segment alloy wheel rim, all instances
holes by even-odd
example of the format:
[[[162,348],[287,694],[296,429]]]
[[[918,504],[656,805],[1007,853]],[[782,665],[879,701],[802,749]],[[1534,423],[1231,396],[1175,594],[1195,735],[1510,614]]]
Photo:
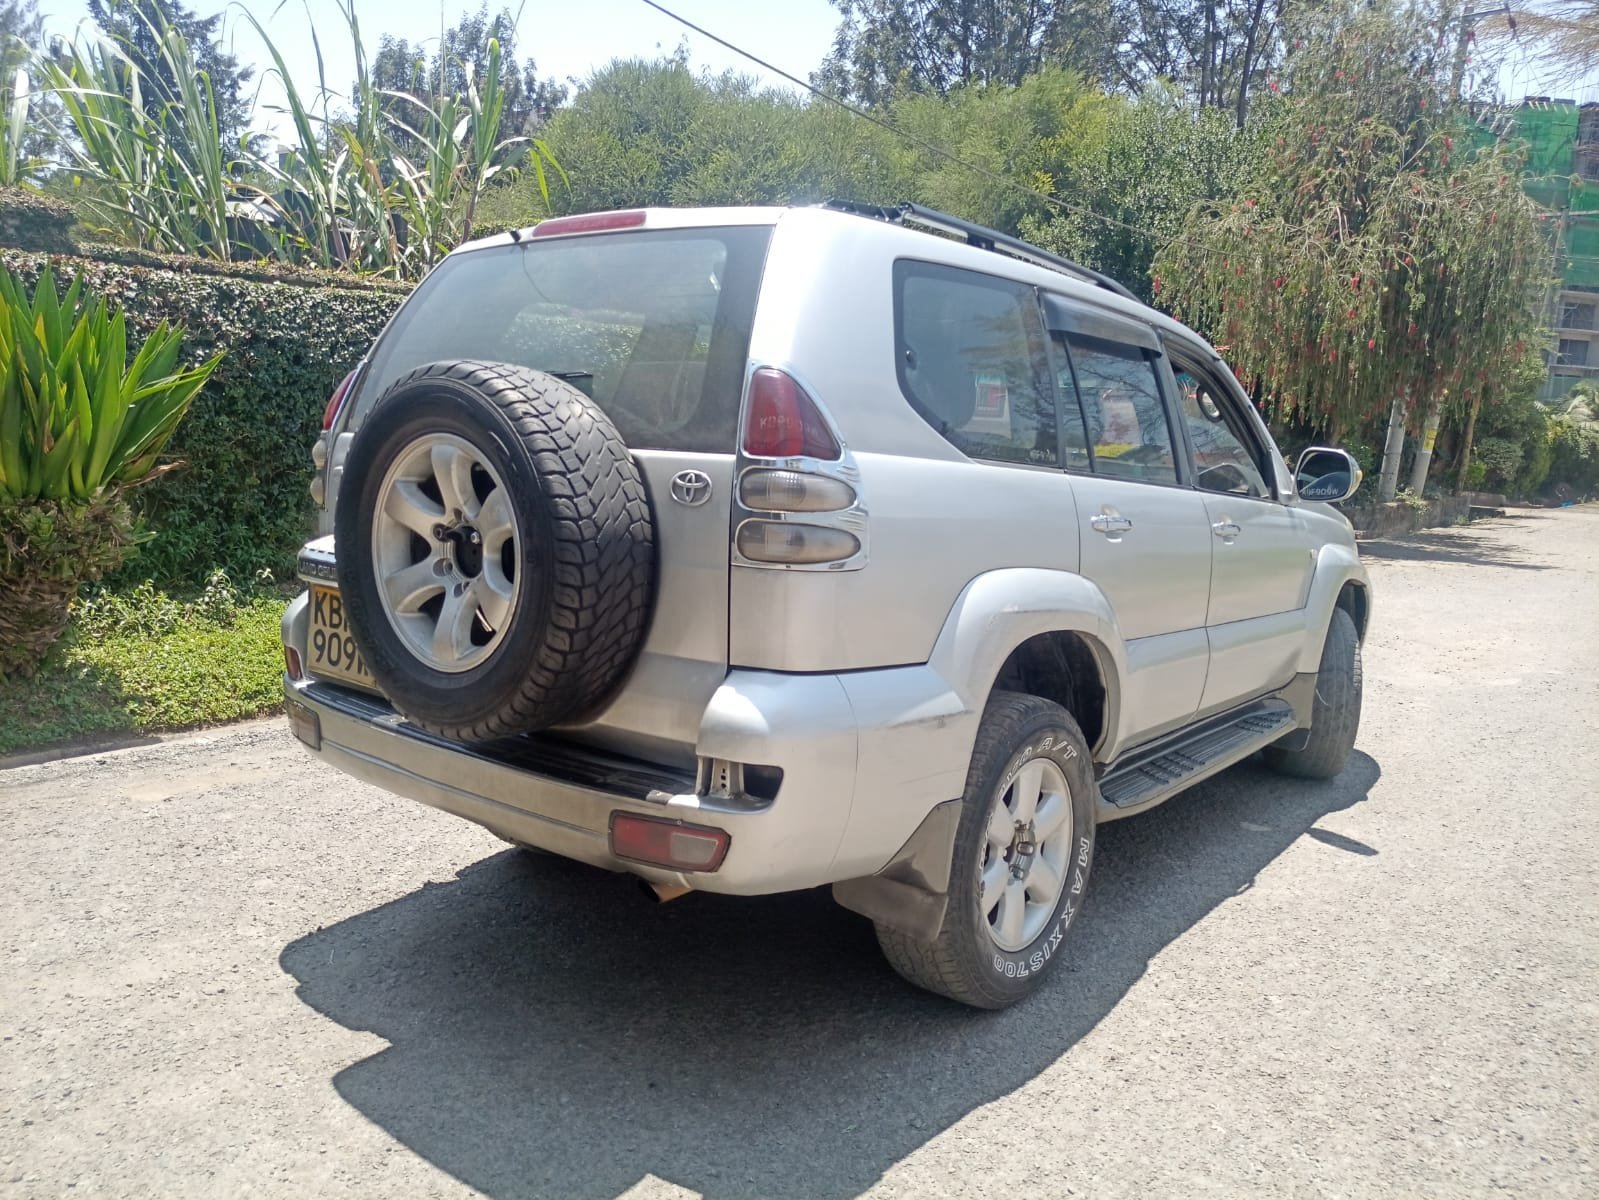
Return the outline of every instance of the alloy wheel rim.
[[[1034,941],[1044,930],[1053,915],[1066,881],[1075,833],[1070,788],[1060,767],[1051,758],[1040,756],[1026,760],[998,790],[985,830],[979,881],[980,917],[994,944],[1003,951],[1018,952]]]
[[[460,436],[433,432],[413,440],[397,456],[380,485],[372,531],[372,553],[379,599],[391,627],[420,662],[440,672],[459,673],[480,665],[500,644],[517,610],[520,530],[514,506],[498,471],[479,450]]]

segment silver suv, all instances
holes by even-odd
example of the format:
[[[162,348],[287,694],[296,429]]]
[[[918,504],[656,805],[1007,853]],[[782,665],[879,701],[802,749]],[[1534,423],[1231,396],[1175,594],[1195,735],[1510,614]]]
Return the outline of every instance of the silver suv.
[[[1354,492],[1360,470],[1342,450],[1310,449],[1291,474],[1251,401],[1206,341],[1098,274],[1001,234],[911,205],[622,211],[557,219],[460,248],[422,282],[330,404],[315,456],[327,535],[304,547],[298,569],[309,587],[283,618],[288,716],[297,736],[330,764],[364,780],[479,823],[508,841],[642,877],[665,899],[692,890],[748,895],[830,885],[836,901],[874,920],[887,957],[908,980],[966,1003],[997,1008],[1028,994],[1059,956],[1088,884],[1098,824],[1142,811],[1256,751],[1289,774],[1326,779],[1342,770],[1357,732],[1369,587],[1347,520],[1327,505]]]

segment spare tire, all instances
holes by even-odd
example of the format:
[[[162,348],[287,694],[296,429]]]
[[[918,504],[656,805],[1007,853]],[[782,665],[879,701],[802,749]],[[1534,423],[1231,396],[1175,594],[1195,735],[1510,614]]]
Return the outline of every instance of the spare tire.
[[[463,360],[430,363],[407,374],[385,392],[356,434],[346,460],[335,516],[338,579],[351,632],[383,694],[415,725],[459,741],[484,741],[546,727],[593,712],[617,689],[636,657],[646,632],[654,590],[654,535],[647,493],[637,466],[609,417],[585,394],[551,375],[516,365]]]

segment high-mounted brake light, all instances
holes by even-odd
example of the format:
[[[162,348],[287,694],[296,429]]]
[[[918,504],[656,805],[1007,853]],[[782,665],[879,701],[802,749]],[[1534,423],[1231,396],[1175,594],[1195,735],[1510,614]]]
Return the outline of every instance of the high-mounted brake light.
[[[322,424],[322,429],[326,431],[332,428],[339,415],[355,374],[353,370],[345,376],[334,390],[325,408]]]
[[[743,446],[746,455],[759,458],[783,458],[803,456],[829,460],[841,457],[841,449],[813,400],[793,378],[776,368],[760,368],[752,378]]]
[[[646,215],[645,210],[627,210],[586,214],[548,219],[537,225],[531,233],[535,237],[596,232],[644,226]]]

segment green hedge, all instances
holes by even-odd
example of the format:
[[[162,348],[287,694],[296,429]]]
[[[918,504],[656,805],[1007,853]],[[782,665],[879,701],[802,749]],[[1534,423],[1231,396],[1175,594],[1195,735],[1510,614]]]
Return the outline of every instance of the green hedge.
[[[227,355],[178,430],[168,452],[184,466],[133,495],[136,504],[155,536],[119,574],[121,583],[148,578],[180,588],[200,584],[219,566],[236,578],[249,579],[262,567],[285,573],[312,524],[309,453],[328,397],[340,378],[357,362],[402,299],[406,287],[320,272],[281,271],[268,266],[170,258],[117,248],[83,247],[77,256],[50,255],[19,249],[0,249],[0,262],[31,285],[48,260],[62,284],[76,274],[126,314],[133,330],[142,333],[163,318],[185,326],[184,359],[196,361],[220,349]]]

